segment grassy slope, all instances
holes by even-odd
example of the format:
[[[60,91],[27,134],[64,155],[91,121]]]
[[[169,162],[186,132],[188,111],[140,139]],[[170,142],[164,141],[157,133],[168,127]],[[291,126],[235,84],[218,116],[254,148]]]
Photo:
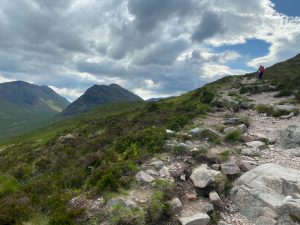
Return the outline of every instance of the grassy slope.
[[[73,196],[86,191],[92,195],[116,191],[120,188],[126,188],[131,182],[140,161],[154,153],[164,151],[164,144],[166,136],[165,128],[177,130],[197,116],[206,112],[210,108],[205,104],[213,99],[213,94],[205,89],[201,89],[179,97],[173,98],[156,103],[129,103],[113,104],[96,110],[80,117],[72,118],[62,121],[2,144],[8,145],[12,143],[17,143],[0,152],[0,170],[2,174],[6,174],[4,180],[14,179],[9,183],[18,184],[18,191],[0,191],[0,204],[12,210],[11,213],[3,212],[0,206],[0,222],[7,221],[11,223],[17,220],[25,220],[36,210],[50,215],[52,219],[63,218],[58,224],[70,224],[61,221],[71,221],[73,216],[66,212],[66,201]],[[30,200],[32,207],[18,209],[18,207],[11,208],[10,202],[19,202],[19,197],[26,197]],[[71,133],[77,135],[77,140],[58,144],[57,140],[61,135]],[[16,213],[20,218],[15,218]]]
[[[72,224],[73,215],[66,211],[66,203],[72,197],[82,193],[92,195],[104,195],[108,192],[117,191],[121,188],[127,188],[130,184],[140,162],[151,155],[160,152],[165,151],[164,144],[166,136],[165,132],[166,128],[178,130],[197,116],[205,114],[209,109],[209,104],[214,96],[215,90],[226,86],[239,88],[241,85],[240,81],[243,77],[234,76],[224,78],[209,85],[179,97],[172,98],[155,103],[141,103],[130,105],[122,105],[116,104],[101,108],[82,116],[58,122],[37,131],[1,144],[18,143],[0,152],[0,170],[6,177],[1,180],[10,180],[11,187],[4,191],[0,189],[0,204],[9,207],[8,202],[18,202],[18,197],[27,197],[30,201],[33,209],[49,215],[53,224]],[[24,209],[19,209],[15,207],[10,214],[6,213],[4,218],[0,207],[0,224],[3,219],[14,221],[17,211],[20,220],[25,220],[32,212],[30,207],[28,212],[24,213]],[[57,139],[62,135],[70,132],[77,136],[77,140],[58,144]],[[281,78],[274,75],[272,82],[281,84]],[[286,78],[295,76],[293,72],[287,72]],[[7,174],[14,177],[7,177]],[[296,89],[297,85],[292,86]]]

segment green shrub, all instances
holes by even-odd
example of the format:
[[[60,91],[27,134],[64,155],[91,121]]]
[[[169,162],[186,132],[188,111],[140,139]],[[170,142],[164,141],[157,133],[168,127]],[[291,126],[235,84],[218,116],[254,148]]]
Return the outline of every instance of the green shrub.
[[[295,99],[298,100],[296,101],[300,103],[300,90],[298,90],[295,95]]]
[[[226,141],[230,142],[234,142],[242,140],[241,139],[242,133],[239,129],[235,129],[237,130],[234,130],[226,134],[225,139]]]
[[[215,144],[219,144],[221,143],[221,139],[220,136],[213,131],[209,129],[204,129],[201,134],[201,135],[203,138],[207,138],[210,142]]]
[[[112,225],[145,225],[145,215],[144,211],[138,208],[132,208],[134,209],[127,208],[121,205],[116,205],[110,213],[110,219],[109,219]]]
[[[69,214],[68,213],[60,212],[56,212],[54,213],[53,213],[50,220],[49,225],[70,225],[74,224]]]
[[[250,126],[251,122],[250,123],[250,118],[246,116],[242,117],[240,117],[238,118],[239,124],[245,124],[248,128]]]
[[[275,94],[274,96],[275,98],[286,97],[293,95],[294,91],[293,93],[293,90],[280,90],[279,93]]]
[[[204,87],[199,90],[197,90],[194,94],[192,98],[194,99],[198,99],[202,102],[207,104],[211,103],[214,98],[216,95],[216,91],[212,89],[207,87]]]
[[[7,194],[4,196],[0,198],[0,224],[6,225],[15,224],[21,224],[21,221],[26,221],[31,213],[32,210],[28,198],[19,193],[10,193],[12,194]]]
[[[96,186],[96,190],[99,194],[100,193],[104,191],[117,191],[121,186],[117,178],[112,173],[108,173],[108,174],[103,175],[99,181]]]
[[[232,187],[232,183],[230,181],[225,175],[220,175],[216,177],[214,182],[213,184],[213,188],[219,193],[224,193],[224,195],[228,195]]]
[[[11,194],[9,193],[17,192],[20,188],[20,187],[17,181],[14,177],[6,175],[0,175],[0,197],[4,195]]]
[[[168,218],[171,214],[171,207],[169,203],[168,204],[168,199],[166,195],[167,194],[160,191],[155,191],[151,197],[149,204],[147,208],[147,214],[146,221],[147,219],[147,224],[159,224],[164,220]]]
[[[220,153],[219,154],[220,161],[223,162],[228,161],[230,156],[231,152],[230,150],[226,150]]]
[[[213,211],[208,213],[208,214],[210,217],[210,225],[218,225],[221,218],[221,216],[219,212],[220,211],[214,210]]]
[[[39,213],[35,213],[37,214],[32,215],[28,222],[28,224],[33,225],[49,225],[50,219],[45,215]]]
[[[168,181],[161,179],[155,179],[155,181],[153,183],[153,187],[157,190],[163,193],[165,193],[166,196],[164,197],[169,197],[173,191],[175,186],[174,184]]]
[[[265,104],[258,104],[255,108],[256,111],[261,114],[266,114],[267,116],[271,116],[273,114],[274,108],[272,106]]]

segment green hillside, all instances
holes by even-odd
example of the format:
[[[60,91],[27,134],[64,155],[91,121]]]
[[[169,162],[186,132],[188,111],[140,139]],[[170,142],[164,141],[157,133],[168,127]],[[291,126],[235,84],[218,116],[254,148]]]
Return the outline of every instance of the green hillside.
[[[80,116],[55,122],[48,126],[14,139],[2,141],[0,151],[0,224],[20,224],[27,221],[31,221],[41,217],[45,224],[55,225],[72,224],[99,224],[106,219],[106,215],[101,214],[90,221],[79,221],[84,212],[79,208],[68,210],[68,201],[74,197],[84,195],[91,199],[102,198],[107,200],[119,193],[126,193],[126,190],[135,185],[134,176],[139,169],[141,163],[153,156],[158,156],[169,151],[165,144],[167,137],[166,129],[178,131],[192,127],[193,120],[204,118],[210,112],[218,112],[219,105],[235,112],[240,109],[240,103],[247,103],[248,99],[240,94],[250,92],[254,93],[275,90],[284,90],[281,85],[273,87],[278,78],[262,81],[254,81],[249,84],[243,84],[252,78],[245,76],[227,77],[201,88],[178,97],[169,98],[156,102],[148,102],[116,103],[104,106]],[[114,222],[113,224],[172,224],[169,220],[171,216],[167,196],[170,186],[167,182],[158,181],[155,185],[156,191],[153,195],[149,204],[145,206],[145,214],[128,210],[122,211],[123,208],[117,208],[119,214],[108,215],[118,219],[122,215],[123,223]],[[211,130],[206,129],[202,138],[210,140],[212,145],[219,145],[220,139]],[[225,89],[236,90],[229,94],[239,102],[230,102],[227,106],[220,98]],[[199,162],[213,163],[207,157],[208,152],[204,151],[195,156]],[[235,132],[232,136],[228,136],[228,141],[236,140],[241,134]],[[171,154],[179,155],[184,151],[180,148],[175,148]],[[240,118],[244,124],[250,123],[247,118]],[[294,86],[291,90],[295,95],[298,89]],[[221,157],[226,158],[229,153],[225,151]],[[287,73],[286,77],[293,77],[294,73]],[[185,140],[186,136],[177,137]],[[224,186],[228,185],[225,179]],[[30,223],[34,225],[43,223]],[[128,218],[134,221],[128,222]]]
[[[52,120],[53,116],[61,111],[69,105],[68,101],[56,93],[48,87],[44,86],[39,86],[20,81],[4,83],[0,84],[0,140],[26,133],[32,130],[43,126]]]

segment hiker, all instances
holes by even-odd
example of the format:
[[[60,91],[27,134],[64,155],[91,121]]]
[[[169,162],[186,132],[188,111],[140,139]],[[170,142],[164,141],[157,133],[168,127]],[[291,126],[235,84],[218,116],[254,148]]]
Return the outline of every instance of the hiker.
[[[263,78],[265,70],[264,66],[260,65],[259,69],[258,70],[258,77],[261,81]]]

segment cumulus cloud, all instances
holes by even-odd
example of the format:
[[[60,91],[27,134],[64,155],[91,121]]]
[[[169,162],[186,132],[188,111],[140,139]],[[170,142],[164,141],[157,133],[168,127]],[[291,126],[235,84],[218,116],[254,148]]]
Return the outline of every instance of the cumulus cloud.
[[[55,1],[41,0],[0,0],[0,82],[15,80],[24,80],[39,84],[48,85],[72,101],[81,94],[90,86],[96,83],[101,84],[117,83],[131,90],[145,98],[172,95],[191,90],[225,75],[249,72],[236,67],[232,68],[230,63],[234,61],[244,61],[248,66],[255,67],[259,64],[270,65],[299,53],[300,29],[300,18],[283,15],[276,12],[271,0],[246,0],[242,1],[230,0],[170,0],[166,1],[156,0],[108,0],[104,1],[92,0],[59,0]],[[226,46],[245,43],[250,39],[262,40],[270,44],[269,53],[261,58],[246,59],[239,52],[226,50]],[[222,46],[223,51],[217,50],[217,46]]]

